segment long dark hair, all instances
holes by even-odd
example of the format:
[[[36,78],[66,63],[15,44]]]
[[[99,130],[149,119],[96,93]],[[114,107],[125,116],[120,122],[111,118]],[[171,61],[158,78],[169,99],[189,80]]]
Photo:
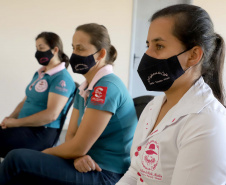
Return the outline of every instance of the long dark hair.
[[[107,29],[102,25],[101,25],[94,23],[91,23],[87,24],[81,25],[76,28],[76,31],[82,31],[86,33],[90,36],[91,40],[91,44],[93,45],[99,50],[103,48],[106,49],[107,53],[106,60],[105,62],[112,65],[115,60],[116,60],[117,56],[117,52],[114,46],[111,45],[111,43],[109,35]]]
[[[212,21],[207,12],[201,8],[197,6],[185,4],[180,4],[176,5],[170,6],[156,12],[152,17],[151,20],[152,21],[160,17],[173,17],[175,22],[173,32],[174,36],[178,38],[184,45],[187,49],[191,48],[195,46],[200,46],[203,50],[203,57],[201,61],[202,65],[201,70],[201,75],[203,76],[204,80],[211,88],[216,98],[224,105],[225,101],[223,82],[222,77],[224,64],[225,52],[225,44],[223,39],[220,35],[215,33]]]
[[[69,64],[69,60],[68,56],[64,53],[63,49],[63,45],[61,40],[59,36],[56,34],[52,32],[43,32],[39,34],[36,38],[36,40],[40,38],[43,38],[48,46],[52,49],[54,49],[54,47],[58,47],[59,51],[58,52],[58,56],[61,62],[65,62],[65,67],[67,68]]]

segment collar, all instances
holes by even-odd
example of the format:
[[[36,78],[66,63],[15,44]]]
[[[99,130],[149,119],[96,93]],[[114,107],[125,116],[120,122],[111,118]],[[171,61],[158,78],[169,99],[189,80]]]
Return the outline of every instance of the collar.
[[[89,87],[88,84],[87,80],[86,80],[80,85],[78,89],[79,89],[80,92],[79,93],[85,100],[85,102],[87,97],[89,94],[89,92],[91,89],[92,91],[94,86],[102,77],[107,75],[113,73],[113,66],[109,64],[105,66],[100,69],[95,75],[91,82],[90,81]],[[87,85],[88,87],[87,89],[86,90]]]
[[[55,74],[64,69],[65,69],[65,62],[61,62],[60,64],[53,68],[45,72],[47,74],[51,76]],[[42,67],[38,70],[39,77],[42,73],[46,68],[45,66],[44,66]]]
[[[150,136],[149,137],[157,134],[164,130],[167,126],[174,124],[178,123],[177,122],[180,118],[190,114],[195,114],[201,112],[208,104],[212,102],[215,98],[210,87],[204,81],[202,77],[200,77],[200,78],[184,95],[175,106],[171,108],[161,121],[159,124],[151,134],[147,132],[146,134]],[[148,111],[149,119],[145,121],[150,121],[150,118],[154,124],[156,120],[162,105],[165,101],[166,100],[166,96],[164,95],[160,95],[162,96],[155,97],[153,101],[148,105],[149,113]],[[154,125],[150,125],[148,130],[150,131]],[[195,106],[191,106],[191,102],[195,102]]]

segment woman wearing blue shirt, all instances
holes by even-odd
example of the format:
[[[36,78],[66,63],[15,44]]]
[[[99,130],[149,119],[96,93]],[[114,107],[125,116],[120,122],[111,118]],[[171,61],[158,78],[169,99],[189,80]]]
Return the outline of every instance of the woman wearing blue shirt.
[[[112,65],[115,60],[117,55],[117,51],[111,44],[107,29],[104,26],[92,23],[79,26],[74,33],[72,45],[73,49],[73,53],[70,59],[70,62],[73,72],[83,74],[86,80],[81,85],[76,93],[74,107],[66,137],[66,142],[56,147],[47,149],[42,152],[27,150],[15,150],[9,153],[1,165],[0,172],[0,184],[4,185],[8,183],[15,184],[19,183],[22,184],[67,184],[86,185],[90,184],[107,185],[113,185],[119,180],[128,168],[130,161],[129,157],[133,136],[137,122],[136,114],[133,102],[124,84],[113,72]]]
[[[36,39],[36,46],[37,50],[35,56],[39,64],[43,66],[34,74],[33,78],[26,89],[26,96],[13,112],[0,123],[0,157],[5,157],[6,154],[13,149],[22,148],[27,148],[41,151],[53,145],[55,138],[57,134],[57,130],[60,126],[60,121],[67,108],[75,89],[75,85],[73,80],[65,67],[67,67],[69,63],[68,57],[64,54],[62,42],[60,38],[57,34],[50,32],[41,32]]]

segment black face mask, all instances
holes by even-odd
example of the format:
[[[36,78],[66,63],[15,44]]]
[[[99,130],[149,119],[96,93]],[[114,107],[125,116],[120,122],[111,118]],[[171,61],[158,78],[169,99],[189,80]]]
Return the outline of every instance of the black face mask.
[[[96,65],[96,63],[93,55],[97,53],[98,52],[99,52],[99,50],[93,54],[88,56],[83,56],[77,55],[73,53],[72,54],[69,61],[71,66],[74,73],[85,74],[91,69],[89,68],[91,68]]]
[[[54,55],[52,54],[51,50],[50,50],[43,52],[37,50],[35,54],[35,56],[41,66],[42,65],[47,66]]]
[[[171,57],[167,59],[157,59],[149,56],[145,53],[142,58],[137,70],[139,75],[145,86],[148,91],[166,91],[171,87],[175,80],[181,76],[185,72],[182,68],[177,57],[188,50],[186,50],[176,55]]]

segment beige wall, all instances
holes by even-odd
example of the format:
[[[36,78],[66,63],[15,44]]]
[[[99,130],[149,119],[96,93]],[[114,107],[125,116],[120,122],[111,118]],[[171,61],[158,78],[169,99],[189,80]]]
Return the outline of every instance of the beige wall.
[[[35,39],[36,35],[43,31],[52,31],[57,33],[63,40],[65,53],[70,56],[72,52],[72,36],[76,27],[81,24],[93,22],[105,25],[109,32],[112,42],[118,51],[118,58],[116,61],[114,69],[116,74],[122,79],[124,83],[128,86],[129,68],[130,45],[131,35],[132,13],[132,0],[47,0],[0,0],[0,82],[1,86],[0,97],[0,121],[11,113],[17,104],[22,100],[25,95],[25,88],[32,78],[35,71],[40,67],[34,56],[36,50],[35,47]],[[72,73],[70,66],[69,71],[75,81],[80,83],[85,79],[80,75]]]
[[[201,7],[205,9],[209,14],[214,24],[215,30],[215,32],[219,33],[224,39],[226,43],[226,23],[225,25],[226,20],[226,16],[225,12],[226,8],[226,0],[193,0],[193,4]],[[226,65],[225,63],[224,72],[224,85],[226,89]]]

